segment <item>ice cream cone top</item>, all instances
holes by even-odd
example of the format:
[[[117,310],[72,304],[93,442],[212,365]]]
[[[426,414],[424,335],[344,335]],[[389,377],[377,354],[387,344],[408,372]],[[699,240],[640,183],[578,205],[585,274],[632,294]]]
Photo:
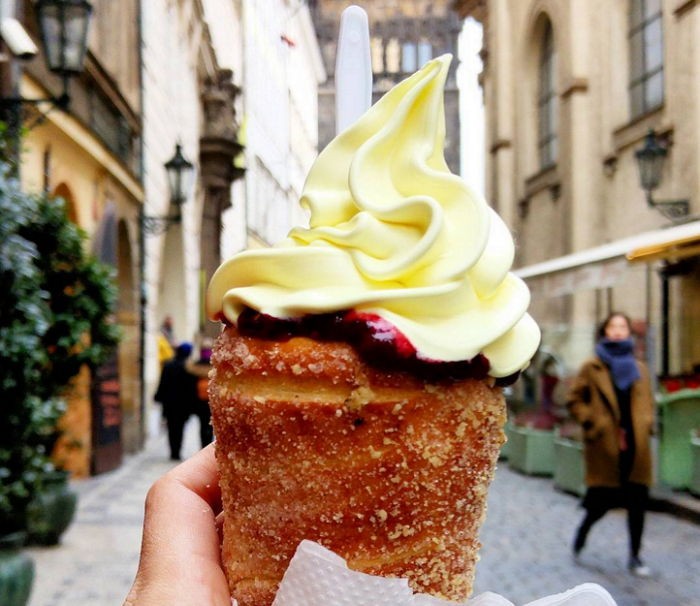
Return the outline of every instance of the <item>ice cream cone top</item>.
[[[443,90],[452,57],[444,54],[390,90],[355,123],[338,135],[319,155],[308,176],[300,203],[310,211],[309,228],[293,228],[286,239],[273,248],[244,251],[223,263],[212,278],[207,295],[208,316],[234,323],[246,307],[279,319],[351,310],[379,317],[396,328],[410,342],[421,359],[448,362],[469,360],[482,353],[489,360],[491,376],[505,377],[525,368],[540,342],[539,329],[527,311],[530,298],[527,286],[510,271],[515,250],[509,229],[487,203],[447,167],[444,157],[445,124]]]

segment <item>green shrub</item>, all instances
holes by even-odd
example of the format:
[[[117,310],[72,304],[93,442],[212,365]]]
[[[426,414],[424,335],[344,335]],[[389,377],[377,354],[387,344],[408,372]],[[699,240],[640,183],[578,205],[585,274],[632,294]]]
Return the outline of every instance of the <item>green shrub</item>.
[[[5,168],[0,175],[0,534],[23,526],[25,506],[40,487],[44,474],[53,469],[49,456],[57,431],[57,422],[66,407],[62,398],[69,383],[85,363],[93,369],[106,361],[118,343],[119,329],[112,319],[118,296],[112,269],[85,253],[86,235],[68,219],[62,200],[28,194],[20,191],[17,181],[8,177]]]

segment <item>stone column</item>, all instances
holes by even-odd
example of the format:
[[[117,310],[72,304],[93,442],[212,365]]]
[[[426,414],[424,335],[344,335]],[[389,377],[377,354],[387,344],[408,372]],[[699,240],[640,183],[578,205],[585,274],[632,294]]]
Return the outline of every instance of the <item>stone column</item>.
[[[215,78],[206,79],[202,100],[204,121],[200,143],[200,158],[201,182],[204,192],[204,201],[201,220],[200,261],[201,283],[206,286],[221,261],[220,237],[222,228],[221,216],[225,209],[232,205],[231,188],[233,181],[243,175],[243,171],[234,167],[234,159],[243,149],[238,140],[238,125],[235,113],[234,102],[240,90],[233,82],[231,69],[220,69]],[[202,337],[215,337],[219,330],[216,324],[202,319],[200,323],[200,332]]]

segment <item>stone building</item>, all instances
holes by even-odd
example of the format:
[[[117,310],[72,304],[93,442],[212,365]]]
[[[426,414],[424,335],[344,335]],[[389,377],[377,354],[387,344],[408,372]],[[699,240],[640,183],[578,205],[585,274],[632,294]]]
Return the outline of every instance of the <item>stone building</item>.
[[[70,82],[71,104],[42,116],[32,107],[23,115],[31,126],[23,143],[20,170],[23,188],[66,197],[70,217],[88,233],[91,248],[117,266],[119,293],[118,321],[125,330],[113,371],[119,391],[109,412],[90,392],[96,381],[85,370],[76,382],[66,423],[68,438],[75,446],[69,467],[78,475],[103,472],[120,464],[122,453],[139,450],[148,434],[160,430],[153,398],[161,370],[157,346],[164,320],[171,320],[173,342],[194,341],[196,355],[203,340],[216,334],[219,327],[204,317],[204,296],[207,283],[221,260],[246,247],[273,243],[306,218],[298,202],[305,177],[317,153],[317,86],[326,77],[308,6],[295,0],[260,3],[252,0],[93,0],[85,70]],[[4,53],[0,59],[0,84],[4,98],[19,93],[26,98],[57,96],[62,93],[62,81],[47,70],[42,58],[21,62]],[[192,182],[175,201],[165,166],[178,148],[194,170]],[[32,1],[0,2],[1,17],[16,17],[34,41],[40,47]]]
[[[243,174],[233,162],[241,152],[236,111],[238,100],[242,54],[240,37],[213,36],[209,24],[240,25],[239,2],[205,2],[201,0],[122,0],[93,0],[85,68],[69,82],[70,104],[62,109],[25,104],[23,115],[26,131],[19,168],[23,189],[65,197],[70,218],[88,233],[91,251],[117,267],[119,289],[118,320],[124,335],[112,368],[111,385],[118,387],[109,407],[93,391],[97,379],[84,370],[75,384],[65,423],[67,439],[73,446],[68,466],[77,476],[98,473],[119,465],[123,453],[140,449],[147,434],[149,421],[156,428],[152,398],[160,372],[156,341],[164,318],[172,318],[174,341],[200,341],[204,334],[203,298],[206,281],[220,261],[220,234],[226,210],[231,207],[235,180]],[[58,97],[63,91],[62,79],[47,70],[40,50],[37,58],[21,62],[3,54],[2,77],[3,97],[20,93],[24,99]],[[177,145],[195,169],[193,182],[176,202],[168,182],[165,164],[174,156]],[[16,17],[40,49],[34,2],[2,2],[3,17]]]
[[[373,80],[373,103],[395,84],[417,70],[428,60],[446,53],[452,53],[453,59],[445,89],[446,138],[445,145],[445,158],[452,172],[460,174],[460,144],[459,93],[456,80],[456,71],[458,66],[457,41],[463,22],[452,9],[448,0],[433,1],[427,0],[377,0],[367,1],[335,0],[311,0],[310,4],[328,78],[319,89],[319,146],[321,150],[335,135],[335,84],[334,77],[337,40],[341,13],[347,6],[354,4],[362,7],[368,14],[369,23]]]
[[[474,16],[484,27],[482,80],[487,120],[486,127],[487,198],[516,233],[518,274],[528,282],[532,292],[532,313],[543,329],[543,346],[555,353],[571,371],[591,352],[596,324],[611,310],[623,309],[631,316],[646,345],[646,353],[657,375],[690,373],[700,362],[700,220],[700,166],[697,162],[700,128],[697,111],[699,96],[700,5],[688,0],[627,0],[623,2],[551,0],[455,0],[455,6],[462,16]],[[651,128],[656,134],[656,163],[662,165],[660,184],[645,194],[638,169],[638,155]],[[652,205],[646,201],[684,201],[687,205]]]
[[[66,447],[58,457],[78,476],[106,470],[119,464],[123,450],[134,450],[140,443],[140,416],[138,258],[138,212],[145,198],[142,176],[142,100],[139,70],[139,3],[135,0],[125,0],[118,5],[105,1],[93,3],[93,13],[84,71],[69,84],[70,104],[66,111],[53,107],[51,103],[21,104],[21,115],[26,133],[21,143],[19,167],[22,189],[32,192],[44,192],[65,198],[69,217],[89,234],[91,251],[104,261],[115,264],[118,272],[119,292],[117,319],[123,329],[123,338],[114,362],[104,369],[105,374],[118,379],[120,391],[118,400],[92,398],[91,390],[97,383],[85,368],[79,375],[70,396],[62,442]],[[64,92],[63,81],[47,69],[40,45],[34,3],[19,1],[2,3],[3,19],[15,17],[36,44],[39,53],[34,58],[19,61],[10,53],[5,39],[2,67],[3,97],[20,95],[23,99],[45,99],[59,96]]]
[[[309,222],[298,203],[306,175],[316,156],[318,147],[317,102],[318,83],[326,78],[308,7],[304,2],[285,0],[271,0],[264,2],[245,0],[243,4],[244,83],[245,157],[245,214],[246,236],[236,249],[272,244],[284,238],[293,225]]]
[[[239,120],[236,111],[240,89],[241,46],[238,38],[224,36],[215,25],[225,24],[234,29],[239,26],[241,17],[234,2],[207,2],[196,0],[149,0],[140,2],[142,61],[144,190],[145,200],[143,210],[155,228],[143,230],[144,258],[144,283],[141,290],[143,319],[143,384],[142,407],[151,431],[157,431],[158,415],[149,415],[160,369],[156,345],[162,324],[169,317],[172,321],[174,342],[194,342],[195,355],[209,328],[204,312],[204,296],[207,280],[219,263],[223,217],[233,203],[235,181],[243,175],[233,162],[242,149],[239,139]],[[194,165],[194,180],[184,192],[184,201],[175,209],[164,166],[180,144],[185,158]],[[182,218],[176,222],[162,222],[161,218],[176,215],[179,210]]]

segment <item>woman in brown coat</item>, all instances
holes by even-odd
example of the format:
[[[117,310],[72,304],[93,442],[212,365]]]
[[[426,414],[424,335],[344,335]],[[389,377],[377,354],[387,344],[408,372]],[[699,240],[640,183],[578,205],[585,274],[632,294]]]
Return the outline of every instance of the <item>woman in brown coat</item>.
[[[628,525],[630,537],[629,570],[638,576],[649,576],[650,570],[639,558],[649,488],[652,474],[650,439],[654,425],[654,402],[647,367],[634,358],[630,319],[624,314],[616,312],[609,315],[600,328],[595,357],[584,364],[574,382],[567,403],[569,410],[583,428],[587,491],[583,501],[586,514],[577,532],[573,548],[576,558],[584,546],[589,529],[609,510],[616,507],[625,507],[628,512]]]

